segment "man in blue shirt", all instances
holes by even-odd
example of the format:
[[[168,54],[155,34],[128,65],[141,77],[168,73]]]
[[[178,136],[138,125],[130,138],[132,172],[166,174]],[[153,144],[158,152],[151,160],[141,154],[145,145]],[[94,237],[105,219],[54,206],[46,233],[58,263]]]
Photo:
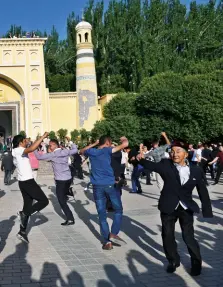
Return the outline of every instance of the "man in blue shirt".
[[[128,140],[124,137],[121,138],[121,145],[115,147],[111,147],[112,142],[110,137],[106,136],[102,136],[97,142],[82,149],[79,153],[83,154],[90,159],[91,165],[91,182],[93,186],[93,193],[96,206],[99,217],[101,232],[103,239],[103,244],[102,248],[105,250],[111,250],[113,247],[112,242],[120,244],[124,242],[118,235],[121,225],[123,211],[120,193],[116,190],[114,186],[115,182],[115,178],[113,170],[111,166],[111,160],[112,154],[125,148],[128,146]],[[108,197],[111,201],[114,211],[114,215],[112,227],[110,232],[109,226],[107,222],[106,203]],[[99,144],[98,149],[93,148]]]

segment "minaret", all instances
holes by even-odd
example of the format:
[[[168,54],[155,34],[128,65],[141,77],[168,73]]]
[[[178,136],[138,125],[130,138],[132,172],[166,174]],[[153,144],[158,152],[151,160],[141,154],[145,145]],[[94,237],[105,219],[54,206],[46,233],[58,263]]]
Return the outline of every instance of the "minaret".
[[[78,128],[80,129],[84,128],[89,131],[92,129],[95,123],[99,119],[98,104],[98,100],[97,87],[96,76],[94,55],[93,51],[92,36],[91,34],[92,28],[91,24],[83,20],[76,26],[77,46],[76,74],[76,84],[78,104]]]

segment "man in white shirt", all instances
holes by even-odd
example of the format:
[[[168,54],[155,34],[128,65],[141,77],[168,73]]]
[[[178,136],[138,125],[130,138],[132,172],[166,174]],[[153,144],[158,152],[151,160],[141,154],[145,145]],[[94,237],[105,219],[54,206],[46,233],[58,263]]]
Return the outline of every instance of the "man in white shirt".
[[[33,174],[28,154],[32,152],[37,149],[43,140],[45,138],[49,135],[46,133],[36,141],[29,147],[27,149],[27,140],[22,135],[18,135],[14,137],[13,142],[13,148],[12,152],[14,164],[17,167],[19,187],[21,191],[23,198],[24,203],[23,210],[18,212],[18,216],[20,221],[20,230],[16,237],[28,243],[28,238],[26,234],[26,230],[29,218],[33,214],[40,211],[48,205],[49,201],[42,190],[33,178]],[[37,201],[33,205],[33,200]]]
[[[50,140],[49,136],[43,140],[44,143],[48,148]]]

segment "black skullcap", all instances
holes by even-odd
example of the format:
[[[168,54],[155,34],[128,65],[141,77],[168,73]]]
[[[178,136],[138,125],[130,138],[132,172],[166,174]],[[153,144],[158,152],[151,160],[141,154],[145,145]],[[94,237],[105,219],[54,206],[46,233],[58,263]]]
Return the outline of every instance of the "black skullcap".
[[[181,140],[174,140],[171,145],[171,149],[173,147],[178,147],[182,148],[186,151],[188,151],[189,145],[183,141]]]

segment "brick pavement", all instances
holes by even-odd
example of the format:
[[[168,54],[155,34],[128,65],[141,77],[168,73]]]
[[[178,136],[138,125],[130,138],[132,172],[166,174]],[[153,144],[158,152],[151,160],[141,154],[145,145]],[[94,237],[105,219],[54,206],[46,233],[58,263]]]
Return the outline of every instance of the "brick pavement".
[[[181,237],[178,223],[176,229],[177,233],[176,238],[178,243],[182,264],[175,274],[170,275],[165,272],[166,263],[161,243],[159,213],[157,209],[157,200],[159,192],[155,186],[148,187],[143,184],[144,193],[140,195],[129,194],[127,190],[123,192],[124,218],[121,236],[126,240],[127,245],[123,247],[117,247],[108,252],[102,251],[100,241],[100,237],[97,216],[91,192],[84,192],[83,187],[87,183],[76,180],[75,185],[75,200],[70,201],[71,208],[74,212],[76,220],[75,226],[65,227],[60,226],[62,214],[58,205],[54,192],[54,183],[52,179],[40,178],[39,182],[50,200],[50,205],[41,213],[32,217],[30,224],[31,228],[29,234],[30,245],[27,245],[19,241],[16,237],[19,225],[15,215],[17,211],[21,209],[22,201],[17,182],[7,187],[3,186],[1,177],[0,182],[0,234],[1,238],[0,249],[0,287],[32,287],[36,286],[49,287],[63,286],[98,287],[123,287],[127,286],[144,287],[161,287],[166,285],[175,287],[218,287],[223,286],[223,274],[222,270],[223,258],[223,231],[222,227],[223,221],[223,185],[213,186],[209,188],[214,210],[215,219],[205,220],[199,215],[195,220],[195,232],[200,244],[204,262],[203,275],[197,278],[192,278],[188,272],[190,265],[188,254]],[[194,195],[197,201],[198,196],[195,191]]]

